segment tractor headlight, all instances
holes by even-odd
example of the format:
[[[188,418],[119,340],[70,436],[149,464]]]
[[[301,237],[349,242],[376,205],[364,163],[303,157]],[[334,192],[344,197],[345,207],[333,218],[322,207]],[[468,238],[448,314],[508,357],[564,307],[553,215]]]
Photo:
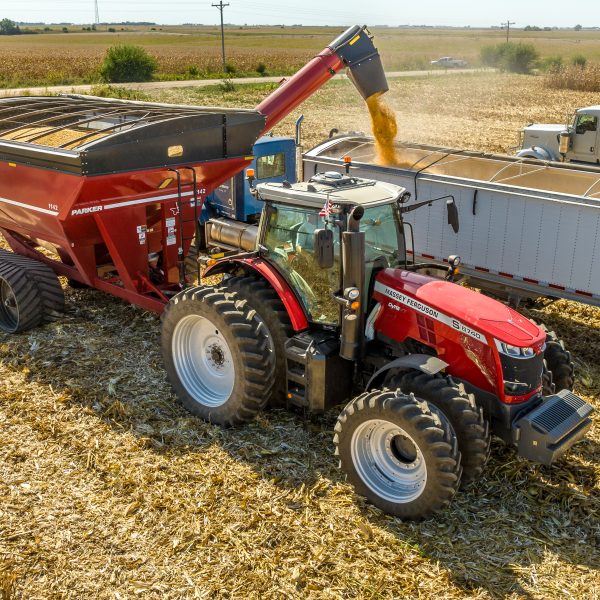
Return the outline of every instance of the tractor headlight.
[[[360,292],[358,288],[350,287],[352,288],[348,288],[344,291],[344,295],[346,299],[350,301],[354,301],[358,299],[360,295]]]
[[[514,358],[530,358],[535,356],[535,350],[530,347],[519,347],[508,344],[495,339],[495,343],[498,350],[501,353]]]

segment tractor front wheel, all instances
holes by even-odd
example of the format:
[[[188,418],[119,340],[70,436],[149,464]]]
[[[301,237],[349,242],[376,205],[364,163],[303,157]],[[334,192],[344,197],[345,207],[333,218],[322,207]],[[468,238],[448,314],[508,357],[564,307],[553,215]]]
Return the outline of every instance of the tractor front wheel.
[[[445,416],[449,421],[457,437],[460,451],[463,471],[461,482],[463,486],[468,484],[477,479],[483,471],[489,457],[490,452],[491,436],[488,422],[484,417],[482,408],[478,407],[472,394],[467,394],[462,384],[458,384],[449,376],[425,374],[417,371],[412,371],[393,379],[394,387],[399,387],[404,393],[414,393],[418,399],[427,401],[429,405],[443,412]]]
[[[418,401],[413,395],[385,389],[367,392],[352,400],[339,415],[335,428],[334,440],[341,467],[358,493],[386,512],[404,519],[420,519],[431,515],[447,506],[459,487],[461,474],[460,455],[456,438],[449,423],[443,415],[431,411],[427,403]]]
[[[221,288],[211,287],[198,287],[186,290],[173,298],[163,313],[161,345],[167,373],[180,401],[188,410],[204,419],[221,425],[234,426],[252,420],[264,406],[272,391],[274,383],[274,354],[270,347],[265,325],[256,312],[235,294]]]
[[[574,365],[570,353],[566,349],[563,341],[557,335],[554,331],[549,331],[544,327],[547,337],[544,358],[546,368],[552,375],[552,382],[556,391],[565,389],[573,391],[575,379],[574,372]]]

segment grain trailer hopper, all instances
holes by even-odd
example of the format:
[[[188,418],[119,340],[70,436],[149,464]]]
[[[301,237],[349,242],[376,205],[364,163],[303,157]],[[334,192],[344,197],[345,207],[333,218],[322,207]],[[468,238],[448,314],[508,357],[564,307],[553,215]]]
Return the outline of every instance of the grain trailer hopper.
[[[405,142],[397,144],[398,163],[393,166],[378,165],[374,140],[361,134],[345,134],[326,140],[304,154],[305,177],[324,170],[345,171],[344,157],[351,157],[351,173],[404,186],[412,195],[413,202],[448,194],[455,198],[461,221],[461,233],[456,236],[447,231],[442,215],[435,209],[416,211],[406,215],[406,223],[411,229],[407,236],[409,251],[414,251],[414,261],[436,263],[444,267],[448,255],[459,255],[462,260],[461,270],[476,287],[518,305],[520,300],[533,300],[539,297],[562,298],[600,306],[600,246],[597,235],[600,230],[600,169],[590,166],[550,162]]]

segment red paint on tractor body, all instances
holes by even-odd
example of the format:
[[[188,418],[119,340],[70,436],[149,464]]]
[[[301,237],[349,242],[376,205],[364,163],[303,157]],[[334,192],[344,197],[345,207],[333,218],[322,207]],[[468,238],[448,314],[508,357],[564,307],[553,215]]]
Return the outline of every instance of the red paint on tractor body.
[[[435,349],[439,358],[449,363],[448,372],[458,378],[468,381],[476,387],[494,394],[503,402],[510,402],[509,397],[505,398],[502,367],[494,339],[513,346],[533,348],[536,354],[543,351],[546,335],[543,330],[512,309],[492,299],[458,285],[412,272],[395,269],[386,269],[377,275],[374,297],[383,307],[375,323],[375,330],[386,337],[402,343],[409,337]],[[518,399],[525,402],[533,393]],[[390,290],[400,293],[396,298]],[[381,287],[387,287],[387,294]]]

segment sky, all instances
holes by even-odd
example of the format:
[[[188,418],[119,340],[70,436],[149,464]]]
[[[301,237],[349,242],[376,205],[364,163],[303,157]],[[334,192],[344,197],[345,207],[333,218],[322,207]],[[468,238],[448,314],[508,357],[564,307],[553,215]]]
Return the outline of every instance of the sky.
[[[596,0],[571,0],[566,6],[563,2],[543,0],[507,0],[489,4],[483,0],[428,0],[424,2],[411,2],[395,0],[223,0],[230,5],[224,9],[225,23],[250,24],[350,25],[357,23],[371,25],[397,25],[492,26],[510,20],[516,22],[516,28],[528,25],[572,27],[579,23],[584,26],[600,26],[600,2]],[[98,0],[101,22],[148,21],[164,24],[192,23],[213,24],[218,23],[219,11],[210,5],[219,0]],[[94,21],[94,0],[0,0],[0,18],[8,18],[16,21],[89,23]]]

